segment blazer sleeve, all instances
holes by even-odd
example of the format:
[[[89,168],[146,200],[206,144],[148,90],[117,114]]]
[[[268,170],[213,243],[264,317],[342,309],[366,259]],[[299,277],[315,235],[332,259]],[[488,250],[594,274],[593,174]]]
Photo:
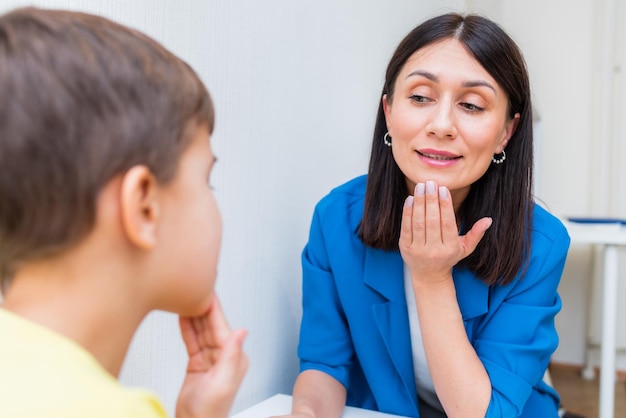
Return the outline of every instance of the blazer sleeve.
[[[490,418],[503,417],[515,417],[521,415],[531,395],[533,389],[548,392],[558,399],[556,392],[541,382],[551,356],[558,345],[558,337],[554,320],[561,307],[561,302],[557,290],[564,267],[570,240],[564,227],[559,223],[550,235],[535,230],[532,244],[530,261],[527,269],[521,277],[509,285],[491,289],[490,302],[490,310],[485,321],[481,322],[475,334],[474,347],[489,375],[492,386],[492,394],[486,417]]]
[[[347,388],[349,384],[349,369],[354,357],[354,349],[346,319],[340,300],[328,256],[328,247],[324,231],[323,210],[318,203],[311,225],[309,240],[302,254],[303,282],[302,294],[303,302],[303,309],[298,350],[301,371],[313,369],[325,372],[340,382]],[[324,220],[328,228],[328,220]]]

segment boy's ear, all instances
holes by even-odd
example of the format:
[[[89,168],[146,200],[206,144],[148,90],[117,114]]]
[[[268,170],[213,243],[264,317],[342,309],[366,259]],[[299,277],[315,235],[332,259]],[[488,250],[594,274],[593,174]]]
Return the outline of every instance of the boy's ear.
[[[138,165],[133,167],[124,174],[121,185],[120,208],[122,226],[125,233],[130,242],[140,248],[147,249],[153,248],[157,241],[157,225],[159,217],[159,206],[157,197],[158,187],[157,181],[149,169],[145,166]]]

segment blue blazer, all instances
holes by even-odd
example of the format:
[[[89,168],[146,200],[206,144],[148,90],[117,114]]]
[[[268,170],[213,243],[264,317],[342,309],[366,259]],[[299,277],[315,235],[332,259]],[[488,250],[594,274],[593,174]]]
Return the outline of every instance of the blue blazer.
[[[347,404],[404,416],[419,417],[417,392],[414,375],[408,317],[403,280],[403,261],[398,251],[387,252],[366,247],[359,238],[357,228],[363,213],[366,176],[361,176],[331,191],[316,207],[311,225],[309,241],[302,254],[303,276],[303,311],[298,352],[302,370],[313,369],[328,373],[347,388]],[[492,394],[486,417],[557,417],[559,398],[554,389],[543,383],[542,378],[558,342],[554,319],[561,306],[557,290],[569,245],[569,236],[560,221],[539,206],[534,207],[530,263],[525,273],[506,286],[487,286],[470,271],[459,268],[453,269],[453,279],[468,338],[489,374],[492,386]]]

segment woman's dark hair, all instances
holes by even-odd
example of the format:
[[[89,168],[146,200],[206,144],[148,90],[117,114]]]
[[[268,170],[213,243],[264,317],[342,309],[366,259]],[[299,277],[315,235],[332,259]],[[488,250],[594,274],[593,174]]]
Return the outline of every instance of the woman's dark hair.
[[[209,93],[195,72],[185,63],[154,40],[139,32],[101,17],[77,12],[24,8],[0,16],[0,165],[4,173],[0,176],[0,284],[6,285],[18,264],[57,253],[76,243],[90,232],[94,223],[96,199],[100,191],[111,179],[136,165],[146,165],[160,182],[165,183],[174,178],[181,154],[190,142],[196,126],[206,125],[211,132],[215,113]]]
[[[457,39],[494,79],[507,94],[509,102],[508,116],[512,118],[518,112],[520,117],[517,127],[506,147],[506,163],[492,164],[484,175],[471,186],[470,192],[460,208],[461,234],[466,233],[477,220],[486,216],[493,217],[493,223],[473,253],[458,264],[473,272],[488,284],[505,284],[511,281],[526,264],[530,246],[530,231],[532,212],[532,174],[533,154],[532,111],[529,81],[525,62],[517,45],[497,24],[481,16],[450,13],[427,20],[409,33],[399,45],[388,64],[374,131],[366,190],[364,214],[359,227],[360,237],[367,246],[387,250],[394,250],[398,248],[402,209],[407,193],[405,177],[395,162],[389,148],[382,141],[387,129],[382,103],[383,94],[391,102],[397,77],[409,57],[419,49],[445,39]]]

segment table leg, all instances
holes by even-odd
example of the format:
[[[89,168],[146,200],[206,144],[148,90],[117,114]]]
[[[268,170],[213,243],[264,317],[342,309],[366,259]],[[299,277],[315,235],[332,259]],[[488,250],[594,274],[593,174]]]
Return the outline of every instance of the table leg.
[[[616,321],[618,282],[618,252],[616,246],[607,245],[604,250],[604,273],[603,296],[602,336],[601,341],[601,362],[599,418],[613,418],[614,410],[614,397],[615,377],[616,355]]]

